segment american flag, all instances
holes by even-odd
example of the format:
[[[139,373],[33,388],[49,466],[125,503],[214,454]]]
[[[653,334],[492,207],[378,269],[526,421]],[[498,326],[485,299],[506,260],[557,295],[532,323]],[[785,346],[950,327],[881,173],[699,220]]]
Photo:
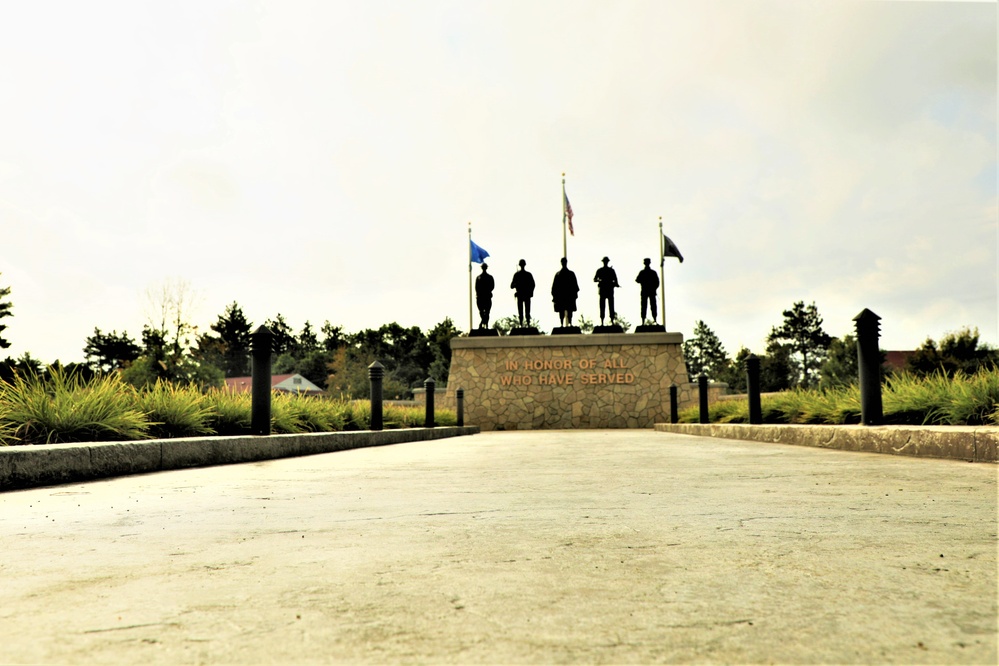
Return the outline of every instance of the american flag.
[[[564,204],[564,213],[567,218],[568,222],[568,228],[570,235],[574,235],[574,231],[572,221],[573,216],[573,212],[569,201],[565,192],[563,192]]]

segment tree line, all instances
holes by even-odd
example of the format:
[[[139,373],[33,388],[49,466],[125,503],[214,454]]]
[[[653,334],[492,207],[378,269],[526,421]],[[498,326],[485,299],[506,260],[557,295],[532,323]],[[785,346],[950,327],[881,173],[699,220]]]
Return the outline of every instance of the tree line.
[[[50,364],[89,378],[102,374],[119,373],[125,381],[137,387],[152,386],[159,380],[204,387],[221,387],[225,378],[251,375],[251,336],[254,326],[237,302],[229,304],[203,334],[189,321],[190,294],[184,284],[167,287],[154,300],[156,313],[135,339],[126,331],[106,331],[97,326],[84,342],[85,363]],[[271,374],[300,374],[331,394],[351,398],[367,397],[369,386],[367,367],[376,359],[386,368],[382,390],[387,397],[406,398],[429,377],[440,385],[446,384],[450,363],[450,340],[460,334],[449,317],[425,333],[418,326],[404,327],[395,322],[350,333],[326,320],[317,330],[308,320],[297,334],[280,313],[262,322],[272,333]],[[0,362],[0,380],[10,380],[16,372],[45,375],[47,366],[27,353]],[[11,315],[10,287],[0,288],[0,319]],[[0,335],[0,350],[11,345]],[[0,334],[7,328],[1,323]]]
[[[317,330],[308,320],[297,334],[280,313],[262,323],[272,334],[271,354],[273,374],[300,374],[331,394],[354,398],[366,396],[369,388],[368,366],[377,359],[386,367],[383,389],[386,396],[406,398],[429,377],[439,384],[446,384],[450,360],[450,340],[460,333],[448,317],[425,334],[418,326],[404,327],[395,322],[351,333],[326,321]],[[217,318],[208,332],[201,334],[182,326],[159,330],[148,325],[142,331],[141,345],[130,339],[127,333],[104,333],[97,328],[87,339],[84,349],[88,367],[97,372],[120,370],[125,381],[140,387],[153,384],[159,379],[209,386],[221,385],[224,378],[249,376],[251,372],[251,337],[254,327],[238,304],[233,301]]]
[[[64,368],[90,376],[118,371],[126,381],[138,387],[151,386],[159,379],[205,387],[221,386],[225,378],[250,375],[250,337],[254,327],[236,301],[228,305],[204,334],[190,322],[191,297],[187,286],[182,284],[167,285],[152,299],[154,312],[136,340],[125,331],[103,331],[97,326],[84,343],[85,362],[69,364]],[[440,385],[446,385],[451,357],[450,340],[461,334],[448,317],[425,333],[418,327],[404,327],[395,322],[350,333],[326,320],[317,330],[308,320],[297,334],[280,313],[262,323],[272,332],[272,374],[299,373],[331,394],[352,398],[366,397],[368,389],[367,367],[376,359],[387,368],[382,388],[386,396],[407,397],[429,377]],[[857,382],[856,338],[850,333],[837,339],[826,332],[816,304],[799,301],[783,312],[783,321],[771,329],[760,357],[762,391],[771,392],[795,388],[832,388]],[[916,376],[969,374],[999,365],[999,350],[981,342],[978,330],[966,328],[945,335],[938,343],[930,337],[908,357],[904,370]],[[683,354],[691,382],[703,372],[713,381],[726,382],[734,393],[746,391],[745,361],[752,353],[744,347],[731,358],[715,333],[703,320],[696,321],[692,335],[683,344]],[[0,381],[12,378],[15,372],[45,373],[45,364],[25,353],[19,358],[0,361]],[[13,315],[9,287],[0,287],[0,350],[11,347],[3,334],[7,327],[2,320]],[[497,323],[497,328],[513,327],[514,317]]]
[[[760,380],[762,392],[774,392],[796,388],[832,388],[858,383],[856,337],[851,333],[838,338],[830,335],[822,328],[823,320],[814,302],[806,306],[803,301],[796,301],[790,309],[784,310],[781,325],[773,326],[767,337],[765,353],[756,355],[760,358]],[[981,342],[978,330],[966,327],[945,335],[938,343],[929,337],[906,360],[904,371],[917,377],[941,374],[952,377],[959,373],[969,374],[999,366],[999,350]],[[683,352],[690,380],[694,381],[703,372],[710,380],[728,383],[731,392],[746,392],[745,362],[753,352],[742,346],[733,359],[729,356],[717,335],[702,319],[695,323],[693,335],[683,343]],[[883,375],[890,375],[890,371],[883,366]]]

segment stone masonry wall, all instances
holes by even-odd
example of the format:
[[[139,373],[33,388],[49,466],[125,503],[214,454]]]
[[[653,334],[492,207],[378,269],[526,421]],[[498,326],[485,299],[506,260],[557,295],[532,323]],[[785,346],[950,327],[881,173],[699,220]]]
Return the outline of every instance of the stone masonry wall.
[[[669,421],[669,386],[678,385],[681,406],[697,402],[688,382],[681,349],[682,335],[678,333],[643,333],[639,334],[618,334],[484,338],[458,338],[451,340],[452,356],[446,400],[452,402],[456,388],[464,389],[465,422],[483,429],[642,428]]]

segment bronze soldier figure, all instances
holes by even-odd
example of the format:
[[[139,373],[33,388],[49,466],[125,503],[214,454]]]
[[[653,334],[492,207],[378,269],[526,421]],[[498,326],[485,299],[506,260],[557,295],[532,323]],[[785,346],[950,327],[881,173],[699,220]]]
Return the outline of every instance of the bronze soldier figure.
[[[609,304],[610,315],[612,324],[616,318],[614,303],[614,289],[620,286],[618,282],[615,270],[608,265],[610,260],[605,256],[602,260],[603,266],[597,270],[594,278],[594,282],[598,283],[600,318],[603,327],[605,318],[605,307]]]
[[[576,309],[576,302],[579,289],[575,273],[567,268],[567,260],[564,256],[561,260],[562,269],[554,276],[551,292],[553,298],[554,310],[559,313],[560,322],[563,327],[572,325],[572,314]]]
[[[476,277],[475,284],[476,302],[480,317],[479,329],[487,329],[491,307],[492,295],[494,288],[494,280],[492,276],[487,273],[487,265],[484,261],[481,265],[482,273]]]
[[[643,324],[645,324],[647,312],[649,307],[651,307],[652,321],[655,325],[657,318],[657,307],[656,298],[657,290],[660,284],[659,276],[650,266],[651,261],[650,258],[643,259],[644,267],[639,273],[634,282],[641,284],[641,316]]]
[[[525,270],[526,261],[522,258],[519,262],[520,269],[515,273],[511,282],[510,288],[515,290],[515,295],[517,302],[519,322],[521,327],[530,326],[531,318],[531,299],[533,295],[535,287],[535,282],[531,273]]]

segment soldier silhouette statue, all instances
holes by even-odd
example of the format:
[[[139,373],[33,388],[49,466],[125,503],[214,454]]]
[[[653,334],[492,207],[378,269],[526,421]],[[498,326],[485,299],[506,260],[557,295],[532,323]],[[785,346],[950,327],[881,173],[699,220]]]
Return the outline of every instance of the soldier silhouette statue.
[[[488,266],[484,261],[481,265],[482,273],[476,277],[475,284],[476,303],[480,316],[480,320],[479,329],[488,329],[488,324],[492,300],[492,295],[494,288],[494,279],[487,271]]]
[[[517,301],[518,315],[520,327],[531,326],[531,301],[535,288],[535,282],[531,273],[526,270],[526,261],[522,258],[519,262],[519,269],[514,275],[510,285],[510,288],[515,290],[515,296]]]
[[[579,288],[575,273],[567,268],[567,260],[564,256],[561,260],[562,269],[554,275],[551,291],[555,313],[559,313],[561,327],[571,327],[573,314],[576,309],[576,304]]]
[[[652,324],[655,325],[657,318],[657,306],[656,299],[657,291],[660,285],[660,280],[655,270],[650,267],[651,262],[650,258],[643,259],[644,267],[639,273],[635,280],[641,287],[641,318],[644,326],[647,322],[647,312],[651,308]]]
[[[609,264],[609,258],[605,256],[602,260],[603,266],[597,270],[593,280],[598,284],[599,300],[599,306],[601,326],[604,325],[606,306],[609,305],[609,311],[612,324],[616,318],[614,303],[614,289],[620,286],[614,269]]]

